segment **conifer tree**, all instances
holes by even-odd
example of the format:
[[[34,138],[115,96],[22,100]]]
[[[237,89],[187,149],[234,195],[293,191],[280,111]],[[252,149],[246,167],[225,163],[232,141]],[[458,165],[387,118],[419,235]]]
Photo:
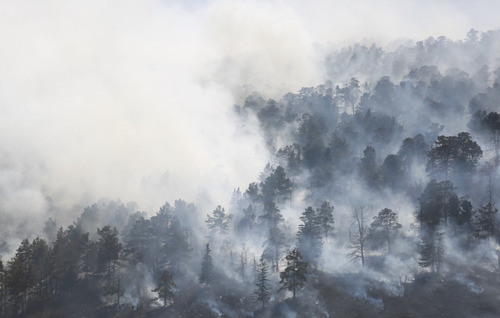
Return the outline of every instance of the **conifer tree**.
[[[334,218],[333,214],[334,208],[328,201],[324,201],[321,206],[321,207],[316,209],[316,223],[318,224],[322,238],[326,241],[329,236],[331,236],[334,229]]]
[[[0,314],[2,314],[6,308],[7,294],[6,273],[4,265],[2,260],[0,256]]]
[[[475,228],[475,235],[479,238],[483,239],[488,238],[494,236],[497,230],[497,225],[496,216],[499,210],[494,207],[495,203],[489,202],[484,206],[478,208],[476,213]]]
[[[256,284],[256,288],[254,291],[255,299],[255,303],[261,302],[264,309],[266,303],[269,301],[270,295],[269,273],[269,267],[266,263],[264,259],[261,258],[257,266]]]
[[[176,285],[173,281],[172,274],[166,269],[162,271],[160,275],[157,279],[157,283],[156,288],[152,290],[152,292],[156,292],[163,301],[163,306],[166,306],[167,302],[169,298],[173,297],[173,293],[172,289],[176,287]]]
[[[369,233],[368,235],[370,239],[375,239],[379,238],[387,244],[387,253],[391,253],[392,240],[402,226],[398,221],[398,214],[390,209],[386,208],[378,213],[373,219],[372,223],[370,225]]]
[[[205,222],[206,222],[209,229],[213,232],[223,234],[227,234],[229,227],[229,223],[232,218],[232,214],[227,214],[225,213],[225,209],[219,205],[216,208],[212,213],[212,215],[207,214],[207,218]]]
[[[117,302],[119,305],[120,297],[123,293],[121,287],[121,278],[118,272],[118,262],[120,258],[122,247],[121,243],[119,243],[118,232],[115,228],[111,229],[109,224],[101,229],[97,228],[97,232],[100,237],[99,242],[98,255],[98,268],[105,276],[104,295],[117,295]]]
[[[293,292],[293,298],[297,297],[296,296],[296,292],[304,286],[307,280],[306,276],[307,272],[308,263],[302,260],[303,258],[300,252],[296,247],[293,250],[289,252],[285,258],[287,262],[287,266],[280,274],[280,283],[282,286],[279,291],[286,289]]]
[[[212,277],[213,266],[211,252],[208,242],[206,245],[205,252],[202,263],[201,273],[200,275],[199,282],[203,284],[208,285],[211,283]]]
[[[317,221],[317,217],[313,208],[311,207],[307,207],[300,218],[303,223],[299,225],[299,229],[297,235],[297,246],[299,250],[304,251],[304,259],[310,264],[317,265],[318,261],[321,256],[323,244],[321,237],[320,228]]]

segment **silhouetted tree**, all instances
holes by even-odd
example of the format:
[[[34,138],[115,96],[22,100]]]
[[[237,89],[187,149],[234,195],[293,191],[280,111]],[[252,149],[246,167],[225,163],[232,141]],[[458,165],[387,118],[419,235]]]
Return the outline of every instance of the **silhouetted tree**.
[[[459,209],[459,202],[452,183],[448,181],[437,182],[436,180],[431,180],[427,185],[419,199],[420,208],[417,214],[417,219],[420,223],[420,255],[419,264],[423,267],[430,267],[433,272],[440,273],[441,266],[443,259],[444,251],[442,227],[447,226],[448,222],[448,218],[452,215],[452,211]]]
[[[272,202],[283,202],[287,199],[290,199],[293,187],[293,185],[291,181],[286,175],[284,168],[279,166],[274,169],[273,168],[271,173],[260,185],[263,198],[265,203]]]
[[[381,238],[387,245],[387,252],[391,253],[392,241],[402,226],[398,221],[398,214],[390,209],[386,208],[378,213],[373,219],[372,223],[370,225],[369,233],[368,235],[371,240],[374,239]]]
[[[332,235],[334,228],[334,218],[333,214],[334,208],[328,201],[324,201],[320,207],[316,209],[316,218],[315,222],[318,224],[321,235],[324,240],[327,241],[327,238]]]
[[[245,208],[243,210],[243,216],[238,223],[237,227],[239,231],[240,230],[247,231],[251,230],[254,226],[256,221],[256,211],[255,207],[251,204],[250,204]]]
[[[121,278],[118,272],[118,264],[123,245],[119,242],[118,232],[116,228],[111,229],[110,225],[106,225],[102,229],[98,228],[96,233],[99,235],[97,259],[98,261],[98,271],[104,274],[104,295],[116,295],[118,304],[119,304],[120,298],[123,294],[123,290],[121,284]]]
[[[494,203],[490,202],[483,206],[478,208],[476,212],[475,224],[475,231],[476,237],[483,239],[487,238],[492,237],[496,234],[498,226],[497,224],[496,217],[498,213],[498,209],[495,208]]]
[[[229,223],[232,218],[232,214],[226,214],[224,208],[219,205],[214,210],[211,215],[207,214],[207,218],[205,222],[206,222],[208,227],[212,233],[227,234],[229,227]]]
[[[32,270],[30,244],[28,240],[24,239],[16,251],[14,256],[7,264],[8,268],[7,273],[7,286],[9,293],[9,298],[12,302],[16,313],[22,313],[27,309],[28,293],[29,289],[32,285],[33,281],[33,274]]]
[[[7,284],[7,272],[1,257],[0,258],[0,314],[4,313],[6,311],[7,303],[7,297],[8,293]]]
[[[254,290],[255,302],[259,302],[262,303],[262,308],[264,308],[266,303],[268,302],[271,294],[270,289],[269,278],[269,268],[265,261],[261,258],[257,266],[256,273],[256,289]]]
[[[264,207],[263,214],[258,217],[267,228],[267,238],[265,242],[266,247],[263,254],[263,258],[271,262],[271,270],[276,273],[279,269],[279,260],[281,256],[282,249],[285,243],[285,237],[283,232],[280,227],[280,225],[284,220],[282,215],[280,211],[274,202],[267,202]]]
[[[296,296],[296,292],[302,288],[305,284],[307,280],[306,276],[307,272],[308,263],[302,260],[302,256],[299,249],[295,248],[287,254],[285,258],[287,265],[284,270],[280,274],[280,283],[282,286],[279,291],[286,289],[293,292],[293,298],[297,297]]]
[[[212,279],[213,264],[212,261],[211,251],[208,243],[207,243],[205,248],[205,252],[203,258],[201,272],[199,279],[199,282],[203,284],[208,285],[211,283]]]
[[[473,173],[478,161],[482,155],[482,151],[479,145],[473,141],[468,132],[462,132],[455,136],[438,136],[438,139],[435,143],[436,146],[427,153],[427,171],[434,176],[440,176],[447,179],[452,175],[460,172],[465,173]]]
[[[299,229],[297,233],[297,246],[299,250],[304,251],[304,258],[308,263],[312,265],[317,266],[320,257],[322,252],[323,243],[321,239],[321,230],[318,223],[318,219],[316,213],[312,207],[307,207],[300,218],[303,223],[299,225]]]
[[[166,269],[161,272],[162,273],[158,276],[156,286],[152,291],[158,293],[159,298],[163,300],[163,306],[166,306],[167,304],[168,299],[173,297],[173,288],[176,288],[176,284],[173,281],[172,274]]]
[[[360,173],[363,178],[369,187],[376,189],[380,186],[380,174],[377,167],[376,162],[376,153],[375,149],[371,146],[367,146],[364,151],[364,156],[361,160],[360,167]]]
[[[386,157],[382,165],[380,170],[381,174],[381,178],[384,185],[392,189],[398,189],[403,182],[405,178],[405,172],[403,164],[399,156],[391,154]]]

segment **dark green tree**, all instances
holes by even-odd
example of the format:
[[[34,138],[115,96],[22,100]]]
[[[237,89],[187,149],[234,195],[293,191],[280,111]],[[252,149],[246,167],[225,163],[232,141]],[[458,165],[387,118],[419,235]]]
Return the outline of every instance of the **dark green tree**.
[[[287,289],[293,293],[293,298],[295,298],[297,293],[305,284],[307,280],[306,276],[307,272],[308,263],[302,260],[302,256],[298,248],[295,248],[287,254],[285,258],[287,265],[284,270],[280,274],[280,283],[282,286],[279,290]]]
[[[401,185],[405,179],[405,172],[403,163],[398,155],[391,154],[386,157],[380,169],[381,179],[384,185],[392,189],[398,189]]]
[[[380,187],[380,173],[376,164],[376,153],[375,149],[371,146],[367,146],[364,151],[364,156],[361,160],[359,171],[361,176],[369,187],[376,189]]]
[[[429,146],[425,139],[423,135],[418,134],[412,138],[408,138],[404,139],[401,145],[397,154],[401,161],[407,172],[413,163],[424,163],[425,161]]]
[[[273,227],[278,225],[279,224],[284,221],[283,217],[279,209],[275,203],[271,201],[265,204],[264,207],[262,214],[259,216],[259,220],[267,226],[269,227]]]
[[[21,313],[25,312],[27,305],[29,288],[33,286],[32,258],[30,244],[28,240],[24,239],[16,251],[14,256],[7,264],[8,269],[7,272],[7,286],[10,300],[13,304],[15,312]]]
[[[264,207],[263,214],[258,217],[267,228],[267,232],[268,234],[267,239],[265,242],[266,247],[263,254],[263,258],[271,262],[271,268],[273,272],[277,272],[279,269],[279,260],[281,256],[282,250],[285,243],[285,237],[283,232],[281,228],[281,224],[284,220],[282,215],[280,211],[277,207],[275,203],[271,201],[266,203]]]
[[[455,192],[453,184],[449,181],[438,182],[433,179],[427,185],[419,199],[420,208],[416,215],[420,225],[420,258],[419,262],[422,267],[430,267],[433,272],[439,273],[442,264],[444,252],[443,239],[443,227],[447,226],[449,220],[455,211],[459,209],[459,201]]]
[[[469,123],[469,127],[473,132],[477,132],[487,142],[491,143],[493,147],[495,154],[494,162],[496,167],[500,164],[499,152],[500,146],[500,114],[496,112],[492,112],[488,113],[483,110],[477,110],[473,115]]]
[[[256,273],[256,288],[254,291],[255,303],[261,302],[264,309],[266,303],[269,301],[271,293],[270,291],[269,276],[269,267],[266,263],[264,259],[261,258],[257,266]]]
[[[320,120],[314,116],[305,113],[302,117],[302,121],[298,131],[298,136],[297,138],[301,147],[301,154],[303,158],[303,162],[307,168],[312,169],[320,165],[324,159],[325,149],[322,133],[325,129],[322,126]]]
[[[300,251],[303,251],[303,256],[305,260],[311,265],[316,267],[321,256],[323,244],[321,236],[321,229],[318,223],[318,218],[313,208],[311,207],[307,207],[300,217],[302,224],[299,225],[299,229],[297,233],[297,246]]]
[[[207,286],[211,283],[212,279],[213,266],[211,252],[210,248],[208,243],[207,243],[205,248],[205,252],[203,258],[201,272],[199,279],[200,284],[204,284]]]
[[[319,228],[322,238],[327,242],[328,237],[332,235],[334,228],[334,218],[333,214],[334,208],[328,201],[324,201],[319,208],[316,209],[316,222]]]
[[[79,245],[82,234],[79,226],[70,225],[65,231],[61,226],[57,233],[56,240],[53,244],[52,254],[50,255],[52,267],[51,283],[53,291],[57,296],[64,294],[71,295],[75,289],[79,281],[78,275],[80,271],[80,253],[81,249]]]
[[[499,167],[500,161],[500,156],[499,152],[500,146],[500,115],[496,112],[490,112],[483,120],[483,124],[486,128],[489,134],[491,145],[492,143],[495,153],[495,166]]]
[[[243,215],[239,222],[238,221],[237,229],[241,231],[251,231],[254,226],[256,222],[256,211],[255,207],[251,204],[250,204],[245,208],[243,210]]]
[[[112,228],[108,225],[96,230],[99,237],[97,258],[98,262],[98,271],[104,275],[104,295],[116,295],[118,305],[123,294],[123,291],[121,284],[121,277],[119,272],[119,262],[122,250],[122,246],[119,240],[119,234],[116,228],[110,229]]]
[[[398,221],[398,214],[390,209],[386,208],[378,213],[373,219],[372,224],[371,222],[368,236],[370,240],[382,239],[382,241],[386,243],[387,247],[387,254],[392,252],[391,248],[393,240],[402,226]]]
[[[168,265],[171,272],[175,275],[182,273],[184,268],[187,264],[191,255],[192,249],[189,240],[189,236],[187,230],[177,216],[174,215],[166,232],[166,241],[163,242],[162,252],[166,258],[164,266]]]
[[[439,136],[434,146],[427,154],[427,171],[433,176],[448,179],[453,175],[461,173],[472,174],[475,170],[478,161],[482,156],[482,151],[479,145],[471,138],[469,133],[465,132],[461,132],[456,136]]]
[[[272,169],[270,174],[260,185],[264,203],[273,202],[278,202],[278,203],[286,201],[287,199],[291,199],[293,184],[291,180],[287,177],[284,168],[281,166],[279,166],[274,169]]]
[[[206,222],[208,227],[212,233],[227,234],[229,227],[229,223],[232,218],[232,214],[226,214],[224,208],[219,205],[214,210],[211,215],[207,214],[207,218],[205,222]]]
[[[159,239],[155,234],[150,220],[140,216],[133,224],[129,230],[125,239],[125,244],[124,253],[126,256],[133,264],[138,263],[144,263],[151,271],[155,270],[155,255],[157,251],[153,250],[155,246],[154,241]]]
[[[487,204],[478,208],[476,212],[476,216],[474,224],[476,237],[483,239],[489,238],[494,236],[497,232],[498,226],[496,219],[498,213],[498,209],[495,208],[494,203],[488,202]]]
[[[265,242],[265,249],[261,257],[271,262],[271,268],[272,272],[279,272],[279,261],[281,257],[285,244],[285,235],[278,225],[269,228],[267,240]]]
[[[39,238],[35,238],[32,242],[30,246],[31,260],[31,266],[30,266],[32,278],[33,279],[32,286],[35,287],[31,289],[32,294],[31,296],[35,299],[42,302],[48,297],[49,293],[49,281],[50,269],[49,258],[50,252],[49,247],[47,243],[44,239]]]
[[[5,312],[7,305],[7,297],[8,293],[7,286],[7,272],[1,257],[0,258],[0,314],[2,314]]]
[[[152,292],[156,292],[163,301],[163,306],[166,306],[169,299],[173,297],[173,288],[177,287],[173,280],[172,275],[167,269],[164,269],[158,277],[155,289],[152,290]]]
[[[97,245],[94,241],[90,240],[89,232],[82,234],[81,239],[80,250],[80,254],[82,259],[81,263],[80,272],[84,274],[84,279],[85,283],[89,284],[89,277],[93,277],[97,270],[98,264],[97,266],[98,250]]]
[[[244,196],[246,199],[252,203],[257,203],[261,201],[262,200],[262,196],[260,193],[259,187],[258,183],[254,182],[252,183],[250,183],[247,190],[245,191]]]

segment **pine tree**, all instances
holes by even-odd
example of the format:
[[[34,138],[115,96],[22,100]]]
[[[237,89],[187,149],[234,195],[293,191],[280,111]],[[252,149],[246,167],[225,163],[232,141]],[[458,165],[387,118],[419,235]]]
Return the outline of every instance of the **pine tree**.
[[[321,206],[321,207],[316,209],[316,221],[318,225],[322,236],[327,242],[327,238],[332,235],[334,228],[334,219],[333,215],[334,207],[328,201],[324,201]]]
[[[2,314],[6,308],[7,301],[7,297],[6,268],[5,268],[2,260],[0,256],[0,314]]]
[[[296,292],[304,286],[307,280],[306,276],[307,272],[308,263],[302,260],[303,258],[300,252],[296,247],[293,250],[289,252],[285,258],[287,262],[287,266],[280,274],[280,283],[282,286],[279,291],[286,289],[293,292],[293,298],[297,297],[296,296]]]
[[[223,234],[227,234],[229,227],[229,223],[232,218],[232,214],[226,214],[224,208],[219,205],[212,213],[212,216],[207,213],[207,217],[206,222],[209,229],[213,232]]]
[[[176,287],[176,285],[173,281],[172,274],[166,269],[162,271],[160,275],[157,279],[157,283],[156,288],[152,290],[152,292],[156,292],[163,301],[163,304],[165,307],[169,298],[173,297],[173,293],[172,289]]]
[[[199,282],[203,284],[208,285],[211,283],[212,279],[213,264],[212,261],[211,252],[208,242],[206,245],[205,252],[202,263],[201,273],[200,275]]]
[[[387,245],[387,253],[391,253],[391,246],[392,240],[402,226],[398,221],[398,214],[390,209],[386,208],[377,213],[379,214],[374,217],[373,221],[370,225],[369,233],[368,235],[370,239],[381,238]]]
[[[7,281],[7,289],[8,289],[10,298],[13,302],[15,310],[21,313],[26,310],[28,297],[28,291],[32,284],[33,278],[31,266],[31,255],[30,244],[28,240],[24,239],[18,248],[14,257],[8,262]]]
[[[297,246],[299,250],[304,251],[304,259],[312,265],[316,266],[320,257],[322,252],[323,243],[321,239],[320,228],[317,221],[317,217],[313,208],[311,207],[307,207],[300,218],[303,223],[299,225],[299,229],[297,235]]]
[[[118,272],[118,262],[120,258],[122,247],[121,243],[119,243],[118,232],[115,228],[111,229],[109,224],[101,229],[97,228],[97,232],[100,237],[98,245],[98,268],[100,272],[104,273],[105,277],[104,295],[117,295],[117,302],[119,305],[120,298],[124,291],[121,288],[121,278]]]
[[[489,202],[484,206],[478,208],[476,213],[475,228],[475,233],[476,237],[483,239],[491,237],[495,235],[498,226],[497,225],[496,216],[499,210],[494,207],[495,203]]]
[[[254,291],[255,299],[255,303],[262,302],[262,308],[264,308],[266,303],[268,302],[271,294],[270,292],[269,275],[269,267],[266,263],[264,259],[261,258],[257,266],[256,284],[256,288]]]
[[[263,254],[263,257],[271,262],[271,268],[273,272],[279,271],[279,260],[281,256],[282,250],[285,243],[285,237],[283,232],[280,227],[280,225],[284,220],[282,215],[280,211],[274,202],[267,202],[264,207],[263,214],[259,217],[262,222],[268,227],[268,235],[267,239],[265,243],[266,247]]]

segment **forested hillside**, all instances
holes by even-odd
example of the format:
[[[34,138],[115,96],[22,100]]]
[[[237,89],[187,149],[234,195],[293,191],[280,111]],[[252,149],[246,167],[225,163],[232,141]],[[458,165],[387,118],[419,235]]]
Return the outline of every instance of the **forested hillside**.
[[[343,48],[324,46],[321,66],[328,80],[272,100],[256,89],[231,110],[242,131],[257,127],[252,133],[262,136],[271,159],[251,184],[235,184],[230,202],[219,202],[207,210],[181,198],[150,211],[138,211],[137,204],[105,198],[85,208],[73,222],[66,224],[55,218],[48,219],[36,232],[20,241],[0,237],[0,312],[2,317],[491,317],[500,317],[500,218],[496,204],[500,198],[500,31],[479,32],[471,30],[462,41],[440,37],[405,43],[394,49],[358,44]],[[245,161],[237,166],[245,172]]]

